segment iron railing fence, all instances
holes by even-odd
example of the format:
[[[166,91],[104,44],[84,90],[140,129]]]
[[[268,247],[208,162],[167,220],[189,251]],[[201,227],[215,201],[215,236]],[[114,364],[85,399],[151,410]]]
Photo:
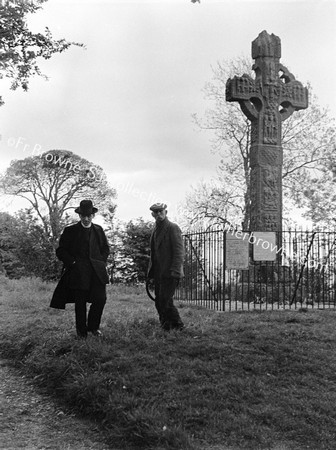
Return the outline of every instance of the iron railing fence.
[[[227,232],[223,227],[196,232],[184,233],[185,257],[185,262],[184,266],[185,276],[182,280],[176,293],[177,299],[213,309],[224,311],[237,310],[266,309],[327,308],[335,308],[336,304],[335,292],[336,282],[336,231],[326,231],[290,230],[282,231],[276,238],[278,243],[275,261],[253,261],[252,244],[248,244],[250,248],[248,268],[244,269],[231,269],[226,267],[226,252]]]

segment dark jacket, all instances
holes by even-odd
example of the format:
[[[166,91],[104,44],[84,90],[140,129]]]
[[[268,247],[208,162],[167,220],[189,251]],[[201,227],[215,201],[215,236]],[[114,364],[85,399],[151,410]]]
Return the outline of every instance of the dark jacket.
[[[59,245],[56,251],[57,257],[62,261],[64,265],[61,278],[57,285],[52,298],[50,306],[54,308],[64,309],[66,303],[75,302],[71,295],[71,289],[82,289],[93,269],[102,284],[108,284],[109,280],[106,268],[106,263],[109,252],[109,247],[106,236],[101,226],[94,224],[91,225],[91,230],[87,257],[83,258],[83,253],[81,245],[81,233],[83,228],[81,222],[74,224],[65,228],[60,238]]]
[[[170,277],[181,278],[183,274],[184,249],[182,235],[181,231],[177,224],[171,222],[166,218],[162,224],[156,225],[152,233],[150,241],[151,252],[148,273],[148,278],[155,278]]]

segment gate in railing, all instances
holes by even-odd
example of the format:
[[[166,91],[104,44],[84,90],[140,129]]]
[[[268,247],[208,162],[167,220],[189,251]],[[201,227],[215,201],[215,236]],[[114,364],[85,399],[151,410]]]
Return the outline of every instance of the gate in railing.
[[[314,231],[292,230],[283,231],[277,238],[281,244],[281,248],[277,248],[277,256],[275,261],[253,261],[253,253],[251,248],[248,266],[245,270],[229,269],[226,264],[227,231],[222,228],[216,228],[203,231],[184,234],[185,256],[184,270],[185,274],[176,293],[176,299],[219,310],[285,309],[308,308],[335,308],[336,304],[335,292],[336,282],[336,233],[328,231]]]

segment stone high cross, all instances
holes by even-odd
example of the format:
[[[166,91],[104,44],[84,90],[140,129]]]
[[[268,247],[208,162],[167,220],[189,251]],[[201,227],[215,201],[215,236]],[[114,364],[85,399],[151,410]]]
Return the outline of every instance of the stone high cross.
[[[250,231],[282,231],[282,172],[283,152],[281,142],[281,125],[294,111],[308,108],[308,90],[280,63],[281,51],[281,45],[280,38],[264,31],[252,42],[252,58],[256,61],[252,68],[256,75],[255,80],[246,74],[228,80],[226,84],[226,100],[230,102],[238,101],[243,112],[251,122],[250,175],[250,196],[251,202]]]

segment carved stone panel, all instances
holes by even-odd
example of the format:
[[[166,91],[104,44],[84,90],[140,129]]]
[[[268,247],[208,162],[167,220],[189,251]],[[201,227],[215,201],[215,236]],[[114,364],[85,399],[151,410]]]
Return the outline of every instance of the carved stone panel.
[[[252,208],[253,208],[257,205],[260,204],[259,193],[260,189],[257,188],[260,184],[260,179],[259,172],[260,174],[260,169],[259,167],[255,167],[251,169],[250,180],[250,199]]]
[[[279,128],[278,114],[271,108],[267,108],[265,112],[264,116],[263,137],[264,135],[263,142],[266,144],[277,144],[279,137],[278,132],[279,134]]]
[[[263,145],[258,145],[254,146],[251,146],[250,159],[251,157],[251,167],[260,166],[267,166],[269,165],[274,166],[281,166],[283,161],[283,152],[281,146]]]
[[[267,212],[263,214],[263,223],[264,231],[281,231],[281,228],[279,224],[279,215],[275,213],[271,213]]]
[[[279,210],[280,200],[279,177],[280,175],[278,167],[267,166],[269,167],[263,169],[263,182],[262,189],[263,197],[262,195],[263,203],[262,201],[263,210]]]

